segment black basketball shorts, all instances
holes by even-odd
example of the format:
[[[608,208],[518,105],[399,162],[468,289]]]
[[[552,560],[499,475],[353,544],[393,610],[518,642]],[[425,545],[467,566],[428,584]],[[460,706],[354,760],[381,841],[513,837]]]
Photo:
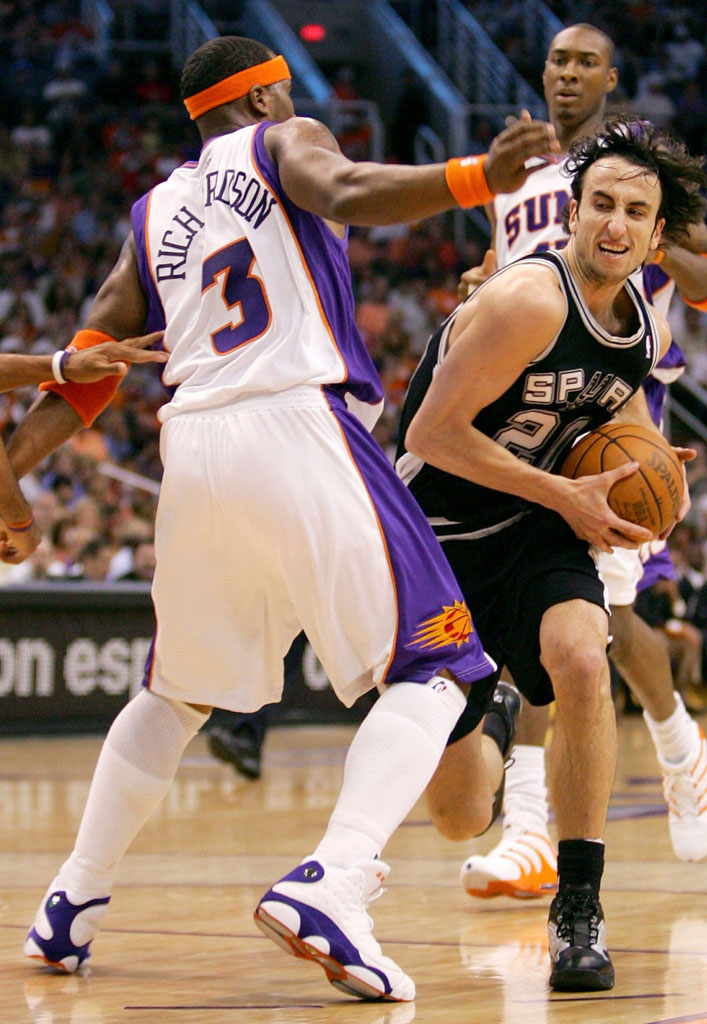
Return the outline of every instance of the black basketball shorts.
[[[499,666],[507,665],[517,686],[532,705],[549,704],[554,698],[551,681],[541,663],[539,635],[542,616],[550,606],[574,599],[582,599],[608,610],[604,587],[586,542],[579,540],[565,521],[556,513],[538,506],[515,523],[497,532],[479,539],[447,541],[442,546],[460,585],[483,647]]]

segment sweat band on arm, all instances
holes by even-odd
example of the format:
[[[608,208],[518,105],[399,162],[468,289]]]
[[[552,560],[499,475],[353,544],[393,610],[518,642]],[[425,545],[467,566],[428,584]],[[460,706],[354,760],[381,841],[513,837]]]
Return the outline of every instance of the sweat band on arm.
[[[478,156],[470,156],[459,158],[453,158],[447,161],[445,172],[446,183],[453,197],[461,207],[468,208],[485,204],[491,201],[494,197],[494,193],[489,189],[484,170],[486,154]]]
[[[56,392],[71,405],[80,417],[85,426],[90,426],[97,417],[110,403],[118,389],[123,377],[118,375],[112,375],[91,383],[77,383],[69,381],[63,384],[50,381],[39,385],[39,390]],[[75,351],[92,347],[96,345],[117,339],[103,332],[89,329],[81,329],[74,337],[71,343],[63,353],[67,358],[71,350]],[[62,377],[66,361],[60,361],[60,373]]]

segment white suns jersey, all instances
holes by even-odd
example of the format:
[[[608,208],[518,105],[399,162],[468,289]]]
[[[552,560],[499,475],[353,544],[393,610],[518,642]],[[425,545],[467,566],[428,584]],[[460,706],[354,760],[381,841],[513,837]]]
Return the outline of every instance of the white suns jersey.
[[[499,194],[493,198],[493,208],[496,221],[494,242],[499,268],[523,256],[536,252],[562,248],[566,245],[568,237],[563,228],[563,208],[571,197],[570,181],[562,172],[564,161],[544,166],[530,174],[521,188],[511,194]]]
[[[563,208],[571,197],[570,180],[564,172],[566,158],[557,163],[550,163],[531,174],[521,188],[511,194],[499,194],[493,198],[493,208],[496,220],[494,243],[499,269],[518,258],[532,253],[563,248],[569,237],[563,227]],[[631,275],[632,282],[662,315],[666,317],[675,286],[671,278],[661,272],[656,274],[657,265],[648,264],[653,268],[645,277],[640,268]]]
[[[359,410],[362,402],[370,414],[359,416],[370,427],[383,396],[378,377],[354,322],[354,308],[345,242],[337,238],[322,219],[299,209],[284,195],[276,167],[263,145],[264,123],[212,139],[204,146],[198,162],[181,166],[134,205],[132,215],[140,279],[148,301],[147,329],[165,328],[164,346],[170,355],[162,378],[166,386],[177,387],[171,402],[159,411],[162,422],[179,412],[224,406],[240,396],[278,392],[301,385],[332,386]]]

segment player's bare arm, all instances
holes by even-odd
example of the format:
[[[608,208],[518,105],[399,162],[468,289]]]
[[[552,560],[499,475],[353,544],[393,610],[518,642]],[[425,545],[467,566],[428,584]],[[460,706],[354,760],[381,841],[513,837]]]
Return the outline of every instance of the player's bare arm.
[[[553,272],[547,268],[515,266],[489,283],[474,301],[460,311],[451,340],[451,347],[408,430],[405,441],[407,449],[431,465],[471,481],[518,496],[557,511],[568,522],[578,536],[606,551],[617,545],[634,547],[652,538],[649,531],[620,519],[610,508],[605,498],[615,482],[634,471],[629,465],[597,476],[571,480],[528,465],[471,425],[479,411],[504,393],[535,357],[543,351],[560,330],[566,314],[566,303]]]
[[[101,331],[121,341],[127,348],[120,350],[120,359],[130,358],[130,348],[144,329],[146,310],[146,302],[137,275],[137,256],[132,233],[124,245],[114,267],[99,290],[88,316],[86,328]],[[76,410],[58,394],[45,391],[35,403],[8,442],[7,453],[12,467],[18,478],[28,472],[82,427],[82,421]],[[139,340],[134,352],[142,351]],[[150,361],[153,355],[143,352]],[[152,342],[144,339],[146,345]]]
[[[335,139],[323,124],[306,118],[292,118],[268,128],[265,134],[265,145],[278,167],[281,182],[289,198],[303,209],[338,223],[358,225],[380,225],[421,220],[453,208],[457,205],[447,185],[445,164],[415,166],[352,162],[341,153]],[[508,188],[513,191],[522,181],[519,169],[528,155],[552,152],[554,144],[554,132],[546,122],[525,121],[504,131],[495,143],[510,133],[511,139],[505,139],[493,154],[489,153],[486,163],[491,162],[489,187],[493,191]]]
[[[700,305],[707,302],[707,259],[705,254],[691,251],[686,247],[667,244],[664,249],[664,257],[660,267],[674,280],[679,293],[686,302]]]
[[[0,441],[0,520],[0,561],[13,564],[17,564],[25,560],[36,548],[41,538],[41,534],[33,518],[32,510],[21,491],[4,446]]]
[[[154,333],[121,342],[107,342],[92,348],[68,354],[62,366],[62,373],[66,380],[76,383],[90,383],[112,375],[124,375],[128,370],[128,363],[165,362],[168,354],[160,351],[149,351],[150,346],[159,341],[163,332]],[[23,387],[35,386],[53,377],[52,355],[32,356],[16,354],[0,354],[0,393]]]
[[[408,429],[405,442],[407,449],[428,463],[462,478],[536,501],[547,474],[521,463],[514,455],[476,429],[471,423],[477,414],[506,391],[533,359],[541,353],[559,330],[566,314],[566,304],[552,271],[544,267],[515,266],[493,279],[475,299],[459,311],[450,338],[450,347]]]
[[[86,328],[104,332],[119,340],[134,338],[143,333],[147,308],[146,299],[139,281],[137,255],[134,237],[131,231],[123,246],[115,265],[101,286],[92,304],[86,323]]]

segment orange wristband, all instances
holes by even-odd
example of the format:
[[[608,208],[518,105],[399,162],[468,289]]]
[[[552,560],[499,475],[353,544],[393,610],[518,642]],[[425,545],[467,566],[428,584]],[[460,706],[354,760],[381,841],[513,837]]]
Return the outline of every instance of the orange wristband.
[[[109,376],[91,383],[81,383],[69,382],[60,385],[52,380],[39,385],[40,390],[54,392],[66,400],[78,414],[85,426],[90,426],[97,417],[110,403],[115,395],[122,380],[121,376]],[[89,348],[102,343],[117,340],[108,334],[97,330],[83,329],[78,331],[67,348],[77,350]]]
[[[485,204],[493,199],[494,193],[489,189],[484,170],[486,154],[478,156],[469,156],[461,158],[453,158],[447,161],[445,171],[446,183],[453,197],[461,207],[468,208]]]

